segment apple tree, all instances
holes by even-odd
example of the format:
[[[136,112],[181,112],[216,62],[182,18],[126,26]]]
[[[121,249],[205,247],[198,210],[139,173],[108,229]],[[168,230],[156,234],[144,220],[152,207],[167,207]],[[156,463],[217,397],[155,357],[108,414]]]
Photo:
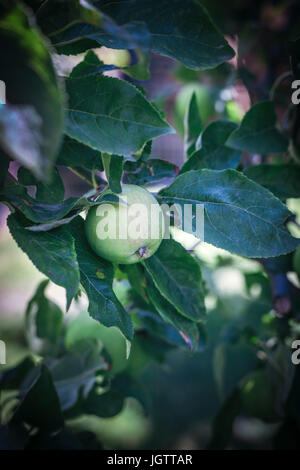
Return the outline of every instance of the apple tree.
[[[229,444],[235,419],[242,414],[278,424],[278,436],[287,429],[299,438],[299,369],[291,364],[292,344],[299,335],[299,221],[288,201],[297,201],[300,195],[300,178],[299,106],[291,101],[292,87],[288,97],[281,99],[278,91],[284,81],[299,80],[299,39],[291,39],[286,48],[291,67],[282,75],[273,76],[269,89],[262,92],[257,79],[243,58],[248,41],[238,22],[223,21],[216,23],[199,0],[88,0],[48,0],[8,1],[0,0],[0,77],[6,88],[6,102],[0,106],[0,199],[10,210],[7,222],[11,237],[44,277],[25,309],[25,327],[32,352],[17,364],[4,368],[0,375],[0,386],[5,398],[1,402],[0,444],[4,448],[84,448],[82,436],[72,430],[69,421],[84,414],[108,418],[119,414],[127,397],[134,397],[148,408],[140,372],[151,361],[162,363],[171,349],[186,349],[201,356],[209,346],[208,336],[212,337],[215,377],[220,381],[226,343],[241,342],[254,351],[258,362],[242,377],[236,377],[213,420],[210,448],[224,448]],[[176,204],[183,210],[187,203],[195,213],[198,205],[203,211],[204,246],[213,246],[220,250],[214,266],[206,264],[197,254],[197,243],[190,248],[176,237],[176,217],[170,211],[171,237],[149,241],[129,263],[125,245],[113,240],[107,245],[96,239],[97,211],[105,203],[122,210],[121,197],[126,187],[134,188],[133,201],[150,188],[155,188],[147,195],[156,205]],[[213,284],[214,269],[226,262],[226,252],[259,267],[244,274],[249,296],[247,309],[254,314],[238,324],[222,323],[222,339],[217,329],[206,327],[222,307],[222,301]],[[150,59],[159,55],[174,61],[176,79],[183,84],[171,115],[160,100],[151,100],[141,83],[151,82]],[[176,133],[183,139],[184,160],[179,169],[168,153],[162,159],[151,155],[156,139]],[[64,287],[66,295],[65,312],[46,296],[49,282]],[[87,185],[88,190],[77,196],[69,196],[67,176],[70,172]],[[66,323],[64,314],[83,297],[87,299],[87,312]],[[122,64],[113,58],[109,63],[100,59],[102,50],[126,51],[126,60]],[[237,82],[249,99],[249,107],[240,106],[232,91]],[[210,295],[215,295],[217,302],[213,309],[209,305]],[[253,286],[259,287],[259,293],[252,298]],[[193,223],[187,231],[194,235]]]

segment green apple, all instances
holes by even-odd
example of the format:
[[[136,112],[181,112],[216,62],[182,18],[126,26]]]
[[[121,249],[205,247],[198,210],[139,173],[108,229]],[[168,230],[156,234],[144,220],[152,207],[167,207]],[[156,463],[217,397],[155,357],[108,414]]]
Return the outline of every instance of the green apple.
[[[109,354],[112,362],[112,366],[109,372],[109,375],[114,375],[119,373],[125,369],[128,365],[128,361],[126,357],[126,341],[124,337],[116,327],[106,327],[90,317],[88,313],[83,312],[70,322],[66,329],[65,342],[66,349],[71,350],[80,341],[88,339],[96,339],[100,341]]]
[[[89,211],[85,223],[86,235],[90,245],[96,254],[112,262],[120,264],[132,264],[152,256],[158,248],[162,240],[164,232],[164,222],[163,213],[157,201],[151,193],[145,189],[135,185],[122,185],[122,191],[119,195],[120,203],[103,203],[93,207]]]
[[[130,353],[128,360],[128,365],[125,371],[132,376],[136,376],[140,374],[150,362],[150,357],[142,347],[142,343],[143,339],[136,334],[131,344],[131,348]]]

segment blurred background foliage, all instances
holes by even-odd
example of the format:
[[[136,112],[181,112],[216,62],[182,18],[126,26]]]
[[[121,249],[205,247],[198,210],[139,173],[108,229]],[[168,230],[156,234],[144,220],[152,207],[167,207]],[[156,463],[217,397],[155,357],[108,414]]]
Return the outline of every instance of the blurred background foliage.
[[[193,354],[184,349],[158,341],[153,343],[143,336],[143,328],[135,337],[128,360],[126,357],[126,343],[117,330],[109,331],[87,316],[84,296],[74,301],[68,313],[61,320],[59,310],[65,308],[65,294],[63,289],[52,284],[44,285],[49,300],[39,308],[55,310],[58,319],[49,336],[49,325],[40,325],[39,336],[30,322],[30,315],[24,316],[25,305],[33,298],[38,284],[44,279],[11,238],[5,225],[8,209],[1,205],[0,258],[0,337],[7,345],[7,364],[0,367],[4,370],[18,363],[30,353],[37,360],[42,357],[59,358],[63,351],[74,353],[72,347],[86,341],[97,342],[109,359],[110,369],[106,375],[112,379],[126,375],[140,383],[142,400],[136,387],[123,402],[116,403],[117,415],[109,417],[84,414],[78,417],[71,406],[67,422],[68,428],[75,431],[88,446],[123,449],[156,448],[181,449],[200,449],[226,446],[235,449],[260,449],[280,447],[291,431],[287,423],[282,424],[279,394],[287,393],[281,386],[291,374],[288,364],[292,339],[299,335],[298,321],[274,308],[274,286],[265,272],[288,274],[290,284],[299,288],[299,280],[293,271],[292,258],[288,255],[262,263],[237,256],[203,243],[197,245],[194,238],[178,231],[173,236],[189,249],[193,249],[200,264],[207,287],[206,303],[208,318],[200,350]],[[290,70],[286,40],[295,38],[300,26],[299,8],[296,1],[243,0],[221,1],[202,1],[237,53],[237,58],[214,69],[202,72],[193,71],[164,57],[152,53],[150,65],[151,80],[126,79],[144,87],[149,97],[166,115],[179,133],[158,138],[154,143],[151,157],[165,159],[181,167],[184,156],[184,122],[187,106],[194,92],[203,128],[217,118],[228,118],[238,124],[251,104],[268,98],[271,88],[282,128],[287,129],[289,120],[290,82],[283,79],[276,89],[272,88],[277,77]],[[127,277],[120,270],[114,289],[124,306],[128,308],[138,293],[129,290]],[[105,63],[126,66],[129,60],[129,52],[109,50],[104,47],[96,51]],[[68,196],[79,195],[89,187],[66,169],[62,170]],[[243,152],[243,165],[285,162],[285,155],[263,157]],[[67,74],[81,58],[54,56],[54,62],[62,74]],[[300,215],[300,199],[291,199],[286,202],[292,210]],[[287,446],[298,446],[298,437],[293,435]],[[226,431],[231,417],[234,422],[232,436]],[[231,408],[222,422],[223,405]],[[11,392],[2,392],[2,405]],[[298,237],[300,231],[294,224],[292,229]],[[241,392],[238,400],[234,400],[237,389]],[[48,339],[43,338],[43,327],[47,330],[45,335]],[[282,335],[285,339],[283,343],[277,339]],[[72,401],[68,391],[64,397]],[[218,432],[219,425],[224,433]]]
[[[64,317],[64,326],[54,339],[53,344],[37,337],[37,331],[24,321],[23,304],[33,296],[37,283],[44,279],[17,248],[6,230],[2,228],[0,242],[1,262],[1,317],[0,336],[7,344],[7,367],[14,365],[26,357],[29,352],[36,358],[57,355],[57,346],[61,340],[68,351],[86,339],[100,341],[109,354],[112,365],[109,375],[119,377],[124,372],[138,380],[142,387],[142,405],[138,397],[127,397],[118,414],[110,418],[91,416],[70,417],[68,424],[71,430],[92,432],[105,448],[160,448],[189,449],[204,448],[208,445],[212,432],[212,420],[224,402],[236,390],[237,384],[241,384],[245,394],[242,414],[235,420],[233,439],[230,445],[234,448],[270,448],[280,425],[275,418],[274,422],[272,398],[273,392],[264,381],[266,371],[277,373],[278,364],[277,331],[287,321],[275,315],[273,308],[270,282],[259,263],[241,258],[205,244],[199,244],[196,251],[206,284],[211,289],[205,300],[209,317],[205,328],[207,336],[202,350],[194,354],[182,349],[156,347],[153,355],[153,344],[147,345],[142,335],[136,334],[128,361],[126,357],[126,343],[118,331],[101,326],[89,317],[85,310],[84,299],[73,302],[71,309]],[[127,279],[115,281],[115,292],[125,306],[131,302]],[[52,284],[47,287],[47,297],[63,308],[65,300],[63,289]],[[176,238],[188,247],[194,243],[193,237],[182,232],[174,234]],[[287,344],[287,351],[281,350],[280,354],[291,354]]]

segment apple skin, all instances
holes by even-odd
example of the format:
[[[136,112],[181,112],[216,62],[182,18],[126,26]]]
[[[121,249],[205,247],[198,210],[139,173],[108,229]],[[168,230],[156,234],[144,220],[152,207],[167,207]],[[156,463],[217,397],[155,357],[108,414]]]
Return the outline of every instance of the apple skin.
[[[112,363],[111,369],[106,374],[110,376],[113,376],[123,371],[128,365],[128,361],[126,357],[126,341],[120,331],[115,327],[106,327],[98,322],[91,318],[87,312],[83,312],[70,322],[67,328],[65,339],[65,343],[66,349],[71,350],[77,342],[87,339],[93,338],[99,340],[107,351],[109,353]]]
[[[122,192],[118,195],[121,200],[125,195],[127,205],[122,203],[117,203],[105,205],[105,213],[103,207],[103,215],[97,215],[97,210],[100,206],[95,206],[90,209],[86,218],[85,225],[85,230],[88,241],[94,252],[99,256],[111,262],[119,264],[131,264],[136,263],[153,255],[161,243],[164,231],[164,222],[162,210],[153,195],[145,189],[135,185],[125,184],[122,187]],[[141,228],[147,229],[148,237],[143,237],[135,239],[128,236],[126,240],[119,237],[117,233],[115,238],[99,238],[99,222],[105,217],[106,220],[113,221],[116,216],[116,228],[124,229],[126,234],[129,227],[123,227],[119,224],[123,223],[122,216],[123,211],[128,211],[133,204],[143,204],[145,209],[139,218],[141,222]],[[158,211],[162,214],[159,221],[158,234],[158,238],[151,239],[151,205],[156,205]],[[128,226],[132,220],[132,217],[128,216]]]

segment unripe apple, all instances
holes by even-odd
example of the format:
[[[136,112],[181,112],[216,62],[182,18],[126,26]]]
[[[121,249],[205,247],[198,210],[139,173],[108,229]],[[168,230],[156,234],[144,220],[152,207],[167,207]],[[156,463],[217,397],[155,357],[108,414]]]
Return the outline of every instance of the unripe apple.
[[[119,373],[127,367],[129,362],[126,357],[126,340],[117,327],[106,327],[98,322],[91,318],[87,312],[83,312],[70,322],[67,328],[65,339],[65,345],[68,350],[72,350],[77,343],[86,339],[96,339],[100,341],[110,356],[112,363],[111,369],[109,370],[108,375],[114,375]]]
[[[164,220],[162,211],[158,203],[152,194],[145,189],[135,185],[126,184],[122,186],[122,191],[119,195],[120,203],[103,203],[93,207],[89,211],[85,223],[86,235],[90,245],[97,255],[112,262],[122,264],[132,264],[152,256],[158,248],[162,240],[164,232]]]

